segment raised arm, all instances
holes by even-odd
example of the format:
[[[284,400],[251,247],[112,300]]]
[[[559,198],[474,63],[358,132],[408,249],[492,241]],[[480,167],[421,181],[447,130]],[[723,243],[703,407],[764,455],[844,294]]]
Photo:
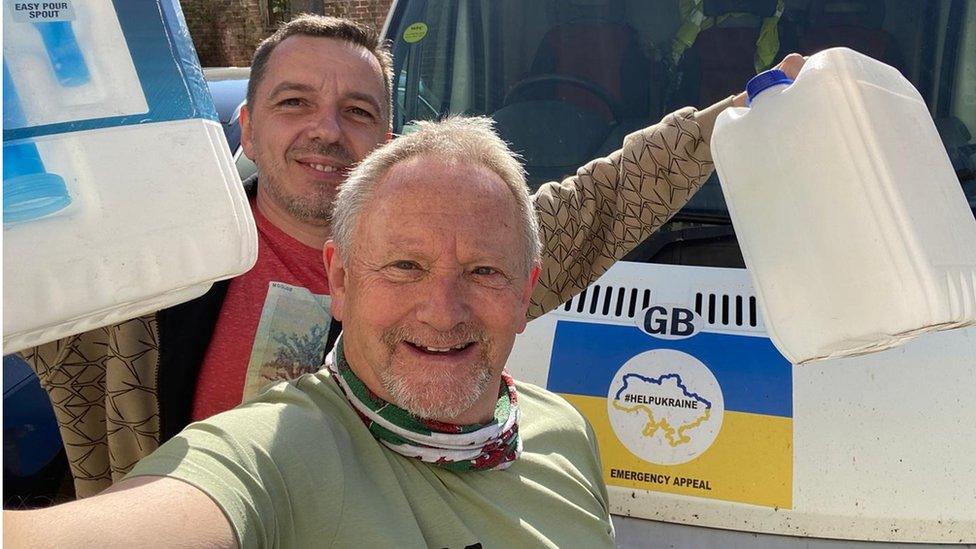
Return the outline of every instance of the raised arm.
[[[661,226],[685,205],[712,172],[713,168],[709,144],[715,120],[720,112],[730,106],[745,106],[746,97],[744,92],[699,111],[689,107],[667,115],[661,122],[626,136],[621,149],[604,158],[595,160],[579,169],[577,174],[558,183],[547,183],[533,196],[540,224],[543,266],[528,312],[529,319],[539,317],[576,295],[617,261]],[[792,78],[796,78],[806,59],[798,54],[789,54],[776,66]]]
[[[202,491],[183,481],[164,477],[138,477],[122,481],[97,496],[45,509],[3,512],[3,546],[10,548],[74,547],[125,548],[134,547],[201,548],[221,548],[237,546],[230,524],[218,506]]]
[[[701,112],[689,107],[668,115],[661,122],[631,134],[624,139],[623,148],[604,158],[595,160],[579,169],[577,174],[558,183],[547,183],[534,196],[543,247],[543,267],[528,313],[529,318],[541,316],[578,293],[662,225],[690,199],[713,170],[709,148],[710,133],[717,114],[732,104],[731,97]]]

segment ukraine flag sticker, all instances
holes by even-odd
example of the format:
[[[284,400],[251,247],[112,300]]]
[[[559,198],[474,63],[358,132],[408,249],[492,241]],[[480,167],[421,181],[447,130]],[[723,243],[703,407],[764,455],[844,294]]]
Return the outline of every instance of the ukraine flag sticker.
[[[779,508],[792,507],[792,366],[764,336],[689,330],[679,337],[657,334],[637,326],[560,320],[557,324],[547,386],[570,401],[587,417],[597,434],[607,485],[672,493]]]

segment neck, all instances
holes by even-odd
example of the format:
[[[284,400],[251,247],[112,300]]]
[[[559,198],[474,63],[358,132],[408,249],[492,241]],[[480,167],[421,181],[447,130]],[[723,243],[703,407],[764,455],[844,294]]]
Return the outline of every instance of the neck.
[[[502,383],[501,376],[501,372],[497,372],[489,386],[489,387],[474,405],[457,417],[449,419],[441,418],[430,418],[439,421],[461,425],[482,424],[491,421],[494,417],[496,404],[498,400],[499,391]]]
[[[256,206],[262,215],[275,226],[293,238],[310,247],[321,250],[324,246],[325,242],[331,238],[331,227],[329,223],[324,221],[310,222],[298,219],[272,200],[262,189],[259,184],[257,191]]]

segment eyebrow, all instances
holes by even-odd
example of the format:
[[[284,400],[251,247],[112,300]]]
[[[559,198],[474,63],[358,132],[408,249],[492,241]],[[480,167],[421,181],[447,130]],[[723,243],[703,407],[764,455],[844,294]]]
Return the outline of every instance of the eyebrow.
[[[309,93],[314,92],[316,88],[308,84],[290,81],[286,81],[276,85],[266,97],[270,99],[283,92],[290,91],[306,92]],[[380,113],[384,112],[378,100],[371,95],[363,92],[351,91],[344,94],[344,98],[361,101],[368,103]]]
[[[355,100],[363,101],[370,104],[378,113],[383,114],[384,110],[377,99],[371,95],[361,92],[352,91],[345,94],[345,97]]]

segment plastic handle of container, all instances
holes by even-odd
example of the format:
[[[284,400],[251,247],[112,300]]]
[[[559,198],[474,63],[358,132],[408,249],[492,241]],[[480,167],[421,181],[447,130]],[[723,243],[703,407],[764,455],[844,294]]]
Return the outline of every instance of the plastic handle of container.
[[[78,86],[87,83],[91,78],[82,52],[79,46],[70,22],[57,21],[51,22],[36,23],[35,26],[40,34],[58,82],[65,87]]]

